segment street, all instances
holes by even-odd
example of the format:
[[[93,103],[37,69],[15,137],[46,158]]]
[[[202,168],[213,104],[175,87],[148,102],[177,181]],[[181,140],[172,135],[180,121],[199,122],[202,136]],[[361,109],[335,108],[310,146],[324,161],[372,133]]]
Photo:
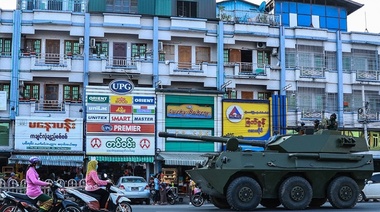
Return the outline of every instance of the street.
[[[195,207],[191,205],[182,203],[183,204],[167,205],[132,205],[133,212],[154,212],[179,211],[183,212],[194,211],[204,212],[209,211],[232,211],[234,210],[219,209],[211,204],[207,203],[200,207]],[[354,208],[349,210],[351,212],[374,211],[378,211],[380,203],[376,202],[367,202],[365,203],[358,203]],[[308,211],[306,212],[315,211],[323,211],[327,212],[332,211],[345,211],[347,210],[334,209],[329,203],[325,203],[321,208],[316,209],[298,210],[293,211]],[[254,211],[289,211],[284,208],[280,206],[280,207],[275,210],[263,208],[260,204]]]

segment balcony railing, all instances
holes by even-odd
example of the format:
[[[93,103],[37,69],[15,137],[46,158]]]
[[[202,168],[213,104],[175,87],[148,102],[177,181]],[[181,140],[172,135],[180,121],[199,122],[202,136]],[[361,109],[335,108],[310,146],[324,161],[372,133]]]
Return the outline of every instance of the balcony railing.
[[[35,63],[36,66],[53,66],[66,67],[67,65],[67,60],[64,56],[57,53],[47,53],[43,54],[39,53],[40,54],[36,54],[36,58]]]
[[[236,10],[221,10],[218,15],[221,20],[225,22],[231,23],[252,24],[259,23],[273,25],[275,26],[280,24],[280,17],[272,14],[268,14],[256,11]]]
[[[113,68],[111,67],[120,68],[131,69],[135,69],[137,68],[137,64],[135,59],[133,58],[110,58],[107,60],[106,67],[109,68]]]
[[[356,71],[356,80],[361,81],[379,81],[380,75],[380,71],[373,70],[369,71],[358,71],[360,70]]]
[[[48,0],[44,2],[33,0],[21,0],[20,9],[23,10],[47,10],[62,11],[83,12],[85,11],[85,7],[87,0]]]
[[[324,78],[325,76],[325,68],[319,67],[311,67],[301,66],[300,69],[300,77],[317,78]]]
[[[48,112],[54,111],[58,112],[63,111],[65,111],[65,105],[64,103],[57,100],[43,100],[45,101],[40,101],[36,102],[35,106],[35,110],[38,111],[50,111]]]

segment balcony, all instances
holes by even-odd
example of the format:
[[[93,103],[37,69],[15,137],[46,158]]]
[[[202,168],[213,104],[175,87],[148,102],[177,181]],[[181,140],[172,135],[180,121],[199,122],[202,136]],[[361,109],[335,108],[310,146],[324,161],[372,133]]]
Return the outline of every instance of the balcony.
[[[358,70],[357,72],[356,70],[356,80],[359,81],[379,81],[380,75],[380,71],[375,70],[367,71]]]
[[[278,26],[280,23],[280,17],[276,15],[263,13],[261,12],[256,11],[236,10],[220,10],[218,16],[221,20],[228,23],[239,24],[268,24],[272,26]]]
[[[224,64],[225,71],[225,75],[230,77],[237,78],[250,78],[265,79],[269,79],[270,75],[270,66],[266,64],[261,64],[246,62],[228,62]]]
[[[207,77],[207,75],[208,63],[197,63],[199,64],[194,63],[176,62],[165,62],[170,66],[169,71],[169,75],[176,76],[198,76]]]
[[[86,0],[64,0],[66,1],[60,0],[49,0],[39,3],[37,2],[39,1],[31,0],[21,0],[20,9],[23,10],[47,10],[62,11],[83,12],[85,11]]]
[[[51,71],[49,70],[56,71],[71,71],[71,57],[66,57],[68,56],[52,53],[48,53],[44,54],[38,53],[39,54],[31,53],[33,54],[27,53],[23,53],[22,56],[25,57],[30,57],[31,59],[30,66],[30,70],[33,71]]]
[[[300,78],[325,78],[325,68],[319,67],[311,67],[301,66],[299,70],[300,70]]]
[[[53,113],[57,117],[65,117],[82,118],[82,111],[83,106],[81,101],[71,102],[62,101],[58,100],[20,100],[19,105],[19,116],[52,116]]]
[[[104,68],[102,71],[104,73],[124,73],[139,74],[141,69],[141,62],[132,58],[120,58],[114,57],[116,58],[109,57],[111,58],[104,58],[104,63],[105,61]]]

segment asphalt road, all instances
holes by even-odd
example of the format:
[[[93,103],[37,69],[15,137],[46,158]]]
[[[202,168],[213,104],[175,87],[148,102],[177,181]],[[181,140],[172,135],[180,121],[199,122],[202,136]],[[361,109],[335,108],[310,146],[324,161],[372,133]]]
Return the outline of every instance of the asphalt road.
[[[207,203],[200,207],[195,207],[191,205],[183,203],[179,203],[174,205],[132,205],[133,212],[165,212],[169,211],[182,212],[189,212],[196,211],[200,212],[217,211],[234,211],[232,210],[223,210],[217,208],[211,204]],[[315,209],[299,210],[305,212],[310,212],[321,211],[326,212],[335,211],[340,211],[361,212],[366,211],[370,212],[379,211],[380,202],[367,202],[363,203],[358,203],[353,209],[347,210],[334,209],[329,203],[324,204],[321,208]],[[275,210],[271,209],[266,209],[260,205],[253,211],[289,211],[281,206]],[[298,210],[292,210],[292,212],[296,212]]]

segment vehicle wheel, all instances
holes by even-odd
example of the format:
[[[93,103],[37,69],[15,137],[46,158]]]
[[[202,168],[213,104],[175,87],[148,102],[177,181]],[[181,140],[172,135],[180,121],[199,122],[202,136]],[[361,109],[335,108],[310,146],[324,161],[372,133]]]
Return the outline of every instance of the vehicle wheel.
[[[205,200],[204,199],[201,195],[197,194],[195,195],[193,195],[191,201],[192,205],[196,207],[199,207],[203,205]]]
[[[294,177],[290,177],[283,181],[279,189],[279,199],[281,203],[286,209],[295,210],[302,210],[306,208],[310,203],[312,199],[313,193],[312,187],[308,181],[302,177],[296,176],[292,176]]]
[[[263,206],[267,208],[273,209],[279,207],[277,206],[281,205],[281,201],[280,203],[279,199],[262,199],[260,203]]]
[[[148,198],[146,199],[145,200],[146,205],[150,205],[150,199]]]
[[[66,209],[62,207],[57,211],[59,212],[82,212],[82,211],[78,206],[70,205],[66,207]]]
[[[310,203],[309,206],[309,207],[313,208],[317,208],[321,207],[325,202],[326,204],[327,198],[313,198]]]
[[[343,176],[336,178],[330,183],[328,187],[327,194],[329,201],[334,208],[345,209],[349,208],[353,208],[356,204],[359,193],[359,188],[357,184],[352,178],[344,176]]]
[[[358,199],[357,197],[357,202],[361,202],[365,200],[365,196],[363,192],[359,192]]]
[[[220,209],[230,209],[231,207],[228,203],[225,198],[219,198],[211,196],[210,197],[210,202],[216,207]]]
[[[130,204],[128,202],[124,201],[119,204],[118,205],[115,212],[123,212],[121,211],[128,212],[132,212],[132,208]]]
[[[9,204],[6,204],[2,205],[1,209],[0,210],[2,212],[22,212],[24,211],[19,208],[15,209],[16,207],[17,206],[13,203]]]
[[[170,205],[174,205],[176,200],[175,199],[174,195],[170,194],[169,196],[168,194],[168,202]]]
[[[249,177],[241,177],[237,178],[231,182],[227,189],[227,201],[231,207],[235,209],[236,210],[240,210],[244,211],[251,210],[255,209],[259,204],[261,200],[262,194],[262,190],[260,186],[257,182],[257,181]]]

